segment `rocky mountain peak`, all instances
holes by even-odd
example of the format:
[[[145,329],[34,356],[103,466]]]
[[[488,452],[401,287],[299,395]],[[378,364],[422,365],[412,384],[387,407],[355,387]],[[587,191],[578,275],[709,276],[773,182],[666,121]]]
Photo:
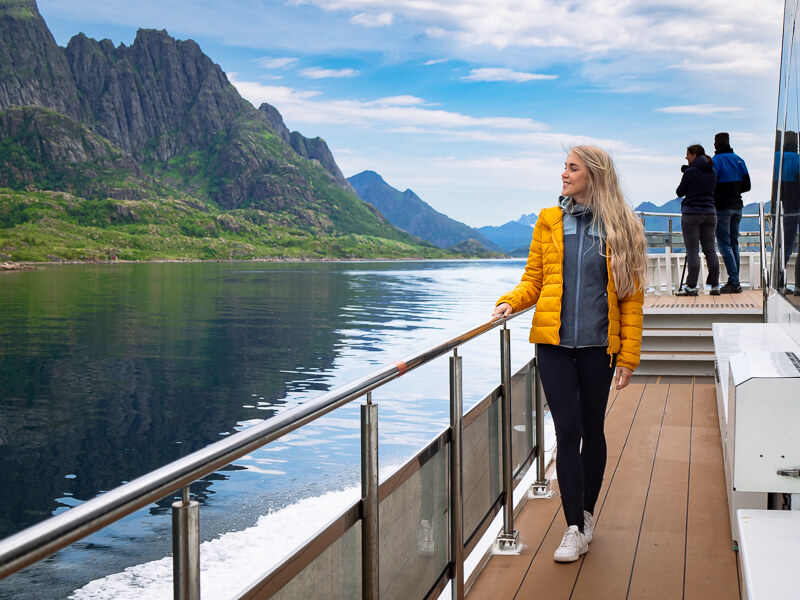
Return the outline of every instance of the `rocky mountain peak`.
[[[39,12],[34,0],[0,0],[0,98],[0,111],[15,106],[33,105],[51,109],[78,119],[82,114],[80,98],[62,50],[56,43]]]
[[[108,39],[98,42],[81,34],[77,35],[69,42],[65,54],[78,89],[83,97],[93,124],[100,133],[131,154],[148,149],[158,160],[165,161],[187,149],[203,145],[209,137],[226,128],[247,104],[229,82],[223,71],[205,55],[193,40],[181,41],[172,38],[165,30],[140,29],[131,47],[120,45],[115,48]]]
[[[283,120],[282,116],[276,108],[267,103],[263,103],[258,109],[266,118],[272,131],[291,147],[296,153],[304,158],[317,161],[333,178],[337,185],[355,194],[355,190],[341,172],[326,142],[320,137],[308,138],[296,131],[289,132]]]

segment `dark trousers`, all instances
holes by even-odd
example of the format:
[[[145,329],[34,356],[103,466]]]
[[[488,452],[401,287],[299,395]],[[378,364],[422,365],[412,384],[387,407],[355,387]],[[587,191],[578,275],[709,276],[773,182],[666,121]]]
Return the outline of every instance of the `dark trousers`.
[[[538,344],[537,349],[538,363],[544,392],[553,418],[557,441],[556,469],[564,514],[568,525],[577,525],[582,531],[584,522],[583,509],[593,513],[602,483],[606,464],[607,450],[604,428],[604,420],[616,357],[611,362],[606,347],[568,348],[543,344]]]
[[[717,220],[716,214],[683,214],[681,218],[681,224],[686,250],[687,270],[686,287],[696,287],[700,268],[700,262],[698,246],[701,246],[706,259],[708,271],[707,284],[714,286],[719,284],[719,261],[716,254],[715,243],[715,233]]]
[[[739,286],[740,255],[738,238],[742,214],[742,209],[721,209],[717,211],[716,240],[728,274],[728,282]]]

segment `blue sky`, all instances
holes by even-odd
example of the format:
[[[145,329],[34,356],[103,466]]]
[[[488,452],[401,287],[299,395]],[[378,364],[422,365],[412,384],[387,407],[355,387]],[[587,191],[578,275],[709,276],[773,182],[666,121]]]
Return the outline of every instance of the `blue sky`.
[[[566,147],[576,143],[594,143],[609,150],[616,160],[626,196],[634,206],[646,200],[659,205],[674,198],[687,145],[700,142],[712,154],[714,132],[729,131],[734,150],[747,161],[754,186],[745,202],[769,200],[780,59],[783,5],[779,0],[636,1],[632,0],[309,0],[38,0],[39,10],[62,47],[77,33],[130,45],[138,27],[164,29],[178,39],[193,39],[227,74],[242,95],[256,106],[268,101],[281,112],[289,129],[326,140],[345,176],[372,169],[398,190],[411,189],[436,209],[471,226],[498,225],[553,204],[558,197]]]

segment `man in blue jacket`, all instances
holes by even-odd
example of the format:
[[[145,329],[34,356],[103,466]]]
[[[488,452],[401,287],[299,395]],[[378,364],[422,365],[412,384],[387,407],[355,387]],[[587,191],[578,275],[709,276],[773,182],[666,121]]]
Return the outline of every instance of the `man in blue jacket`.
[[[743,204],[741,194],[751,189],[750,177],[744,160],[734,153],[730,145],[729,133],[721,132],[716,134],[714,139],[715,153],[713,160],[717,175],[717,182],[714,194],[714,202],[717,213],[716,240],[728,274],[728,281],[721,289],[721,293],[740,293],[742,290],[739,279],[740,257],[738,240]]]

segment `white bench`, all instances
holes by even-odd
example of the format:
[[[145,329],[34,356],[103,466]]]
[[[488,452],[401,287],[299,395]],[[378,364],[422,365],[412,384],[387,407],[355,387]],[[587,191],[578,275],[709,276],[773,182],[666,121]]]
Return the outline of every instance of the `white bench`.
[[[800,581],[798,581],[797,572],[800,565],[800,511],[796,510],[785,511],[777,510],[739,509],[737,515],[740,536],[739,543],[739,555],[743,600],[800,600]]]

